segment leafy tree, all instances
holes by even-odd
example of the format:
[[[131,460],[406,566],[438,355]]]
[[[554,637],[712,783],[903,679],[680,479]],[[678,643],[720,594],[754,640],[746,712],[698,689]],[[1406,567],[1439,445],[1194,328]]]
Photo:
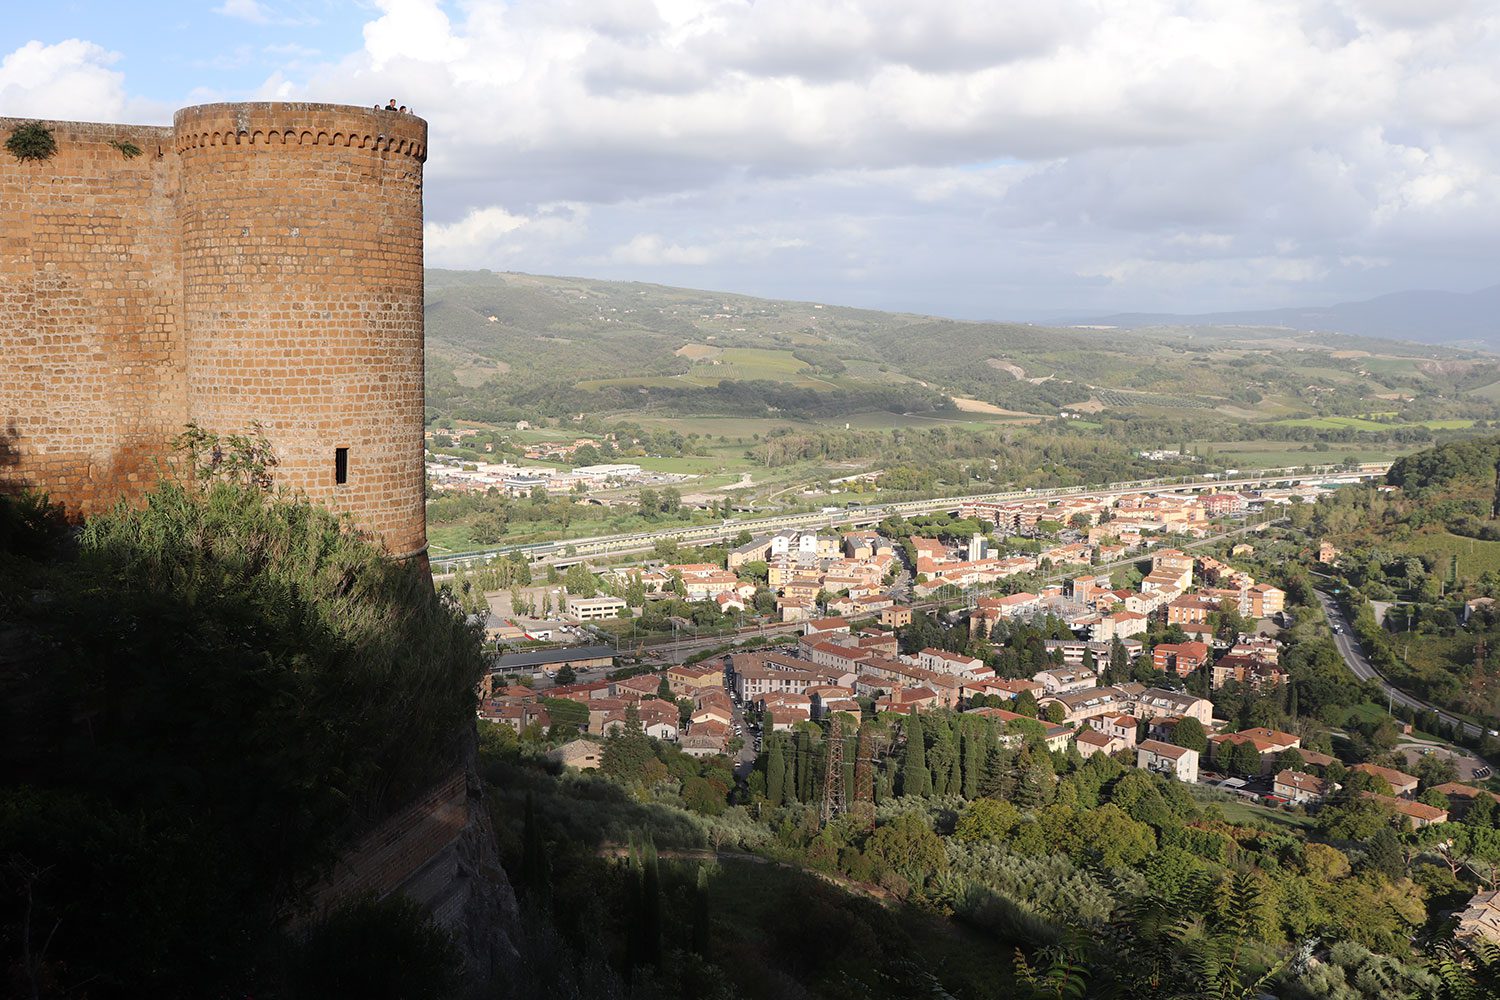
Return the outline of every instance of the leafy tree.
[[[570,595],[586,598],[597,596],[598,591],[598,579],[584,564],[578,563],[568,568],[564,575],[563,582]]]
[[[1171,740],[1177,746],[1195,750],[1202,754],[1207,752],[1208,744],[1206,734],[1200,721],[1194,717],[1186,716],[1179,721],[1173,728]]]
[[[1252,777],[1260,774],[1261,768],[1261,756],[1255,745],[1247,740],[1236,744],[1230,755],[1230,768],[1233,773],[1246,777]]]
[[[1021,813],[1011,803],[991,798],[979,798],[970,802],[960,815],[955,828],[955,836],[962,841],[999,843],[1004,841],[1021,821]]]
[[[557,671],[555,678],[557,684],[563,686],[571,685],[576,682],[577,678],[576,674],[571,665],[566,664]]]
[[[1045,706],[1042,717],[1054,724],[1060,724],[1066,719],[1066,711],[1064,707],[1060,702],[1052,701]]]

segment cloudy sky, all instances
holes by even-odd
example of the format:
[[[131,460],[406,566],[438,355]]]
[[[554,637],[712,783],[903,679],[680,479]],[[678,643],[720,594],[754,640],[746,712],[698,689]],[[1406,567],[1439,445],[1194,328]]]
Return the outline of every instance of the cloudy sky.
[[[1187,311],[1331,302],[1409,288],[1475,289],[1500,282],[1500,3],[1495,0],[590,0],[154,0],[150,4],[64,0],[11,6],[0,26],[0,114],[167,123],[176,106],[209,100],[296,99],[372,104],[394,95],[429,120],[427,261],[431,265],[631,279],[975,318],[1020,318],[1129,309]]]

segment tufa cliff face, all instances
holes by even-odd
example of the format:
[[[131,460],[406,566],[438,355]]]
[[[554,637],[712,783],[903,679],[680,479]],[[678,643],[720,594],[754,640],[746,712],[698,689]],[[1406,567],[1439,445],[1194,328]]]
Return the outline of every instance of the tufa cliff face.
[[[45,121],[57,144],[52,157],[25,161],[0,154],[0,308],[6,317],[0,354],[0,488],[40,487],[78,516],[148,491],[170,454],[169,441],[191,420],[216,433],[238,433],[260,423],[281,463],[276,481],[356,520],[400,559],[425,552],[421,426],[423,406],[422,167],[426,157],[426,122],[409,115],[321,103],[210,104],[179,111],[171,128]],[[24,123],[0,117],[0,134]]]

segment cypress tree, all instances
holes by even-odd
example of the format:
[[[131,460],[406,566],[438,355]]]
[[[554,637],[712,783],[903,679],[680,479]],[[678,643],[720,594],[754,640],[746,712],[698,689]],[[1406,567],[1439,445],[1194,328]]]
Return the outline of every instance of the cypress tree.
[[[781,806],[785,795],[785,761],[780,737],[773,732],[773,719],[771,713],[766,713],[763,731],[767,745],[766,764],[766,798],[773,805]]]
[[[1007,756],[998,743],[992,742],[984,756],[983,771],[978,788],[978,795],[985,797],[998,798],[1003,797],[1009,772]]]
[[[1388,826],[1382,826],[1367,844],[1367,851],[1364,861],[1364,867],[1382,874],[1392,881],[1401,877],[1405,870],[1405,862],[1399,842],[1393,830]]]
[[[946,785],[946,795],[961,795],[963,788],[961,761],[961,748],[957,746],[952,746],[951,759]]]
[[[962,772],[961,794],[967,799],[972,799],[978,796],[985,765],[985,745],[982,728],[969,723],[960,729]]]
[[[796,775],[795,787],[798,800],[804,802],[811,801],[814,767],[812,738],[808,729],[800,729],[797,735],[796,750],[794,756]]]
[[[927,765],[925,741],[921,720],[913,709],[906,725],[907,733],[907,744],[902,768],[901,795],[929,796],[932,790],[932,777]]]

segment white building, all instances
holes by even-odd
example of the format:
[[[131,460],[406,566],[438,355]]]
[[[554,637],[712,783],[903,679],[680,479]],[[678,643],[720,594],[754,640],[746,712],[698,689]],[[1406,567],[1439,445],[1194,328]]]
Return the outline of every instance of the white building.
[[[1165,775],[1186,782],[1196,782],[1198,778],[1199,753],[1195,750],[1148,739],[1137,745],[1137,767]]]
[[[626,611],[627,603],[623,599],[609,596],[601,596],[589,598],[570,596],[567,600],[567,613],[581,621],[596,621],[616,618]]]

